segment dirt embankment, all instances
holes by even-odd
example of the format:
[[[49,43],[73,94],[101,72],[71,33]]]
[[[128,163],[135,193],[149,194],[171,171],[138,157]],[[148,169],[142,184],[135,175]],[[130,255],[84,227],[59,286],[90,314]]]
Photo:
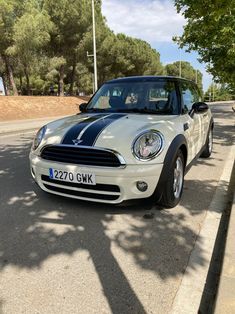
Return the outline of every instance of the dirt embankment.
[[[43,96],[0,96],[0,121],[14,120],[25,119],[34,119],[39,118],[60,116],[74,114],[79,112],[79,106],[80,104],[88,101],[89,97],[65,97]]]

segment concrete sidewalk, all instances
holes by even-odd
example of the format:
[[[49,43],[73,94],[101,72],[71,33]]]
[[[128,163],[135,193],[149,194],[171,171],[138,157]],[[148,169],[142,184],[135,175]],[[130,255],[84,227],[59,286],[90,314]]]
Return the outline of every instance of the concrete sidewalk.
[[[215,314],[230,314],[235,313],[235,246],[234,242],[235,236],[235,191],[234,194],[232,207],[228,230],[225,251],[223,265],[220,280],[217,297],[215,309]]]
[[[208,208],[192,251],[180,285],[175,297],[170,314],[185,314],[208,313],[204,310],[199,312],[201,300],[203,295],[212,256],[219,226],[221,221],[222,214],[228,206],[229,197],[228,195],[231,182],[231,174],[233,169],[235,152],[232,147],[227,157],[225,165],[212,200]],[[194,268],[195,262],[199,260],[200,253],[203,249],[204,262]],[[224,314],[224,312],[217,312],[217,314]],[[235,312],[226,312],[231,314]]]
[[[27,131],[27,132],[36,130],[38,129],[45,124],[57,119],[63,118],[65,116],[57,116],[55,117],[49,117],[36,119],[18,120],[3,121],[1,122],[0,120],[0,135],[10,134],[11,133],[18,133]]]

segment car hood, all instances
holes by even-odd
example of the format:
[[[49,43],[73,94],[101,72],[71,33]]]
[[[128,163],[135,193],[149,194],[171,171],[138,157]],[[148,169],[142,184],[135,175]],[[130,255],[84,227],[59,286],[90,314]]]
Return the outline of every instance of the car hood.
[[[98,147],[115,150],[123,156],[126,161],[133,162],[134,157],[131,150],[134,139],[142,132],[148,130],[156,130],[162,133],[163,137],[167,137],[167,143],[172,142],[168,140],[175,134],[177,124],[175,122],[178,116],[166,116],[160,115],[113,113],[115,114],[101,114],[81,114],[64,118],[50,123],[47,126],[47,130],[44,138],[39,148],[41,151],[42,146],[53,144],[70,145],[87,146]],[[158,162],[162,162],[162,160],[158,160]]]

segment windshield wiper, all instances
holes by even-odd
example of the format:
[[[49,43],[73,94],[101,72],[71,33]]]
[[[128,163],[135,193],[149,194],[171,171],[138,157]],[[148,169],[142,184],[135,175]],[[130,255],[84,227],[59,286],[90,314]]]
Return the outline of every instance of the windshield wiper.
[[[117,109],[118,112],[125,112],[129,113],[127,112],[134,113],[145,113],[155,114],[159,113],[155,110],[143,108],[131,108],[127,109]]]
[[[99,108],[88,108],[87,107],[86,112],[102,112],[107,111],[107,109]]]
[[[121,109],[121,108],[116,109],[108,108],[89,108],[85,110],[87,111],[85,112],[106,112],[113,113],[117,112],[130,113],[135,113],[152,114],[167,114],[164,112],[151,109],[143,108],[126,108]]]

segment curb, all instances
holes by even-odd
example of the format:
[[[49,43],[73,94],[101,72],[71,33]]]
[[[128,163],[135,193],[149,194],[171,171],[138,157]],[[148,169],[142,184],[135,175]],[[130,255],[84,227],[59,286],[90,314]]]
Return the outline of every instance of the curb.
[[[23,134],[36,132],[39,128],[40,127],[34,127],[36,128],[24,129],[19,129],[8,131],[0,131],[0,137],[15,135],[18,134],[16,135],[21,135]]]
[[[234,104],[235,102],[234,100],[230,100],[228,101],[221,101],[207,102],[206,103],[210,105],[223,104]]]
[[[47,124],[52,121],[67,117],[68,116],[56,116],[52,117],[48,117],[36,119],[17,120],[13,120],[5,121],[0,122],[0,136],[5,136],[17,134],[21,134],[33,132],[38,130],[42,125]]]
[[[233,167],[235,151],[234,146],[232,146],[229,155],[212,201],[208,209],[202,226],[197,237],[194,247],[189,258],[188,264],[186,268],[179,288],[174,299],[172,307],[171,314],[194,314],[198,313],[199,308],[204,289],[212,255],[221,217],[224,210],[227,206],[228,198],[228,191],[230,183],[230,179]],[[203,253],[205,261],[204,265],[201,265],[196,268],[193,266],[195,261],[202,252],[202,249],[198,247],[203,247]]]

